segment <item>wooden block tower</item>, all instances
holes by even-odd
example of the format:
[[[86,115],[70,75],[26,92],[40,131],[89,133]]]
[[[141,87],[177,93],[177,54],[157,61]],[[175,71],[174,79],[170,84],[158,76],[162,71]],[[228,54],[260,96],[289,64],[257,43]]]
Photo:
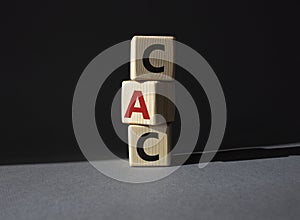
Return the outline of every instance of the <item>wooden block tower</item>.
[[[130,80],[122,82],[122,122],[128,124],[129,162],[131,166],[166,166],[170,165],[170,153],[171,130],[170,123],[174,121],[175,111],[175,107],[170,98],[174,100],[175,93],[174,72],[174,37],[166,36],[134,36],[131,43]]]

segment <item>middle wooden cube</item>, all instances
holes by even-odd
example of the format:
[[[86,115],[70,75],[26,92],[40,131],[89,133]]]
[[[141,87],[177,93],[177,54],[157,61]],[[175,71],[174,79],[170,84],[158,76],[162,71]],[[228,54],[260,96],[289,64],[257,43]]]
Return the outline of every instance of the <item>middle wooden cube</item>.
[[[173,122],[175,115],[175,104],[170,100],[174,100],[175,94],[175,83],[171,81],[147,81],[143,82],[135,81],[122,81],[122,97],[121,114],[122,122],[128,124],[153,125],[157,125],[162,124],[166,122]]]

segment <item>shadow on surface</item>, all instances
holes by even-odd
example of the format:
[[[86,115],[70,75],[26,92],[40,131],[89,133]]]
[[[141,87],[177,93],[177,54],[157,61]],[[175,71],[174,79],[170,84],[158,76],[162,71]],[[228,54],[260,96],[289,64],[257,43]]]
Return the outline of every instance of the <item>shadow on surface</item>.
[[[223,162],[242,161],[246,160],[267,159],[285,157],[297,155],[300,155],[300,147],[286,147],[284,148],[276,148],[272,149],[260,148],[247,149],[235,150],[221,151],[216,154],[213,159],[212,162],[222,161]],[[187,160],[184,164],[186,165],[189,164],[195,164],[199,163],[202,153],[193,153]],[[172,165],[174,166],[178,165],[183,161],[185,156],[183,155],[173,155],[172,158]],[[205,154],[209,154],[211,153],[207,153]]]
[[[300,146],[298,147],[288,147],[268,149],[264,148],[243,149],[237,150],[233,150],[221,151],[216,154],[213,159],[212,162],[222,161],[223,162],[242,161],[246,160],[267,159],[285,157],[297,155],[300,155]],[[5,160],[5,158],[1,158],[1,161],[0,165],[6,165],[27,164],[48,163],[75,162],[82,161],[86,161],[85,157],[81,154],[72,154],[74,155],[63,156],[59,157],[55,155],[44,157],[28,157],[25,161],[23,157],[15,157],[14,160],[8,159],[10,160]],[[186,155],[172,155],[172,165],[174,166],[182,164],[195,164],[199,163],[202,153],[193,153],[184,163],[180,163],[185,160]],[[111,159],[109,158],[97,158],[101,160]]]

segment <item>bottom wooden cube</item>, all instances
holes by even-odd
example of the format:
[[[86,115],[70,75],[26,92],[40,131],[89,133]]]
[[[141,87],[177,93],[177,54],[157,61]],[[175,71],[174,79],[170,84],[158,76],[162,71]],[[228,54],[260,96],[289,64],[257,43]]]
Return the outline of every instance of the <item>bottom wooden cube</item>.
[[[170,152],[171,129],[170,125],[147,126],[135,125],[129,125],[128,130],[129,155],[129,162],[130,166],[170,166]]]

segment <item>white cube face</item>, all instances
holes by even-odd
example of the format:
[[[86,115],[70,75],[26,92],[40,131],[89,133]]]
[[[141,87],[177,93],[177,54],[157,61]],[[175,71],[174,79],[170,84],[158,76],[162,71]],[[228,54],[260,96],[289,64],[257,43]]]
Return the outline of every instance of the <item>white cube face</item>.
[[[170,147],[170,139],[171,133],[170,135],[171,130],[170,125],[154,126],[148,126],[130,125],[128,129],[129,153],[129,160],[130,166],[166,166],[170,165],[170,153],[169,155]]]
[[[170,100],[175,100],[175,82],[170,82],[148,81],[144,82],[130,81],[124,81],[122,84],[122,95],[121,112],[122,122],[129,124],[152,125],[157,125],[166,123],[174,121],[175,113],[175,108],[174,103]]]
[[[131,80],[170,80],[174,79],[174,37],[168,36],[134,36],[131,42],[131,53],[130,72],[130,76]]]

